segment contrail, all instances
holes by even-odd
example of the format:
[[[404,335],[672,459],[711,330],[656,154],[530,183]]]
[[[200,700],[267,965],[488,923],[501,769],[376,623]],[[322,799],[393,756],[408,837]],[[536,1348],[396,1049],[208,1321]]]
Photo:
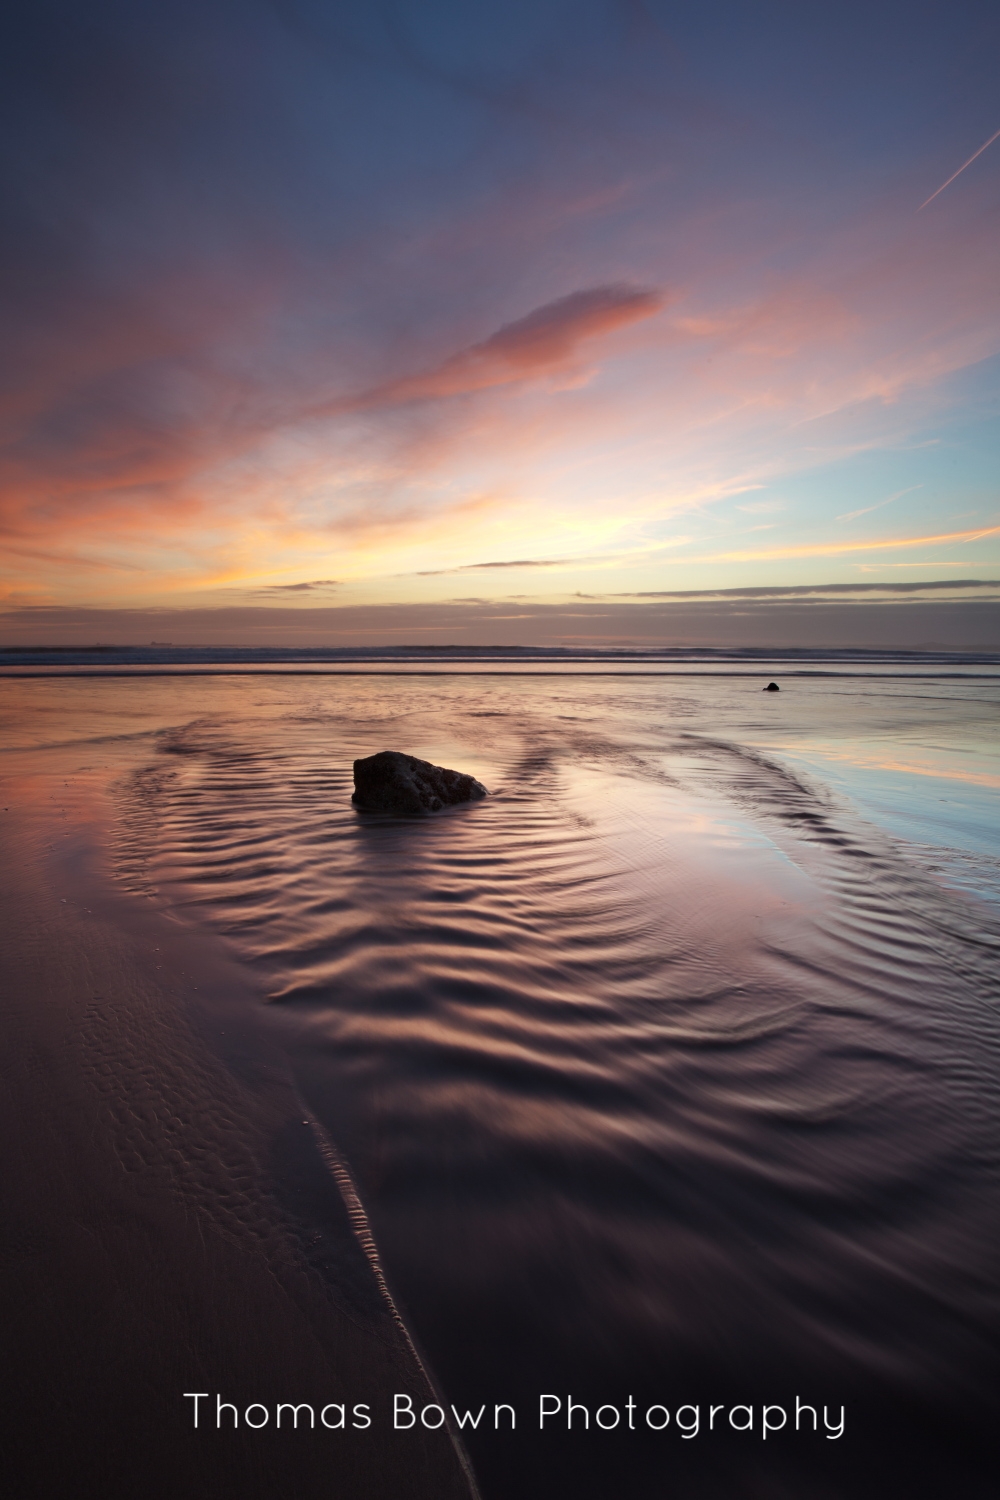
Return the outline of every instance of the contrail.
[[[995,141],[1000,137],[1000,129],[994,134],[950,177],[920,206],[919,212],[942,192],[980,155]]]

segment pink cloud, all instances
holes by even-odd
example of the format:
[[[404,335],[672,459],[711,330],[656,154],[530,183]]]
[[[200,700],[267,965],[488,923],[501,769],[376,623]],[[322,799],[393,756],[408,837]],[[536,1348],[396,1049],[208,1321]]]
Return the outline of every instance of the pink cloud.
[[[574,363],[583,344],[659,312],[666,300],[661,292],[618,284],[582,290],[544,304],[522,318],[505,325],[486,340],[457,353],[431,369],[374,388],[325,409],[332,414],[470,393],[568,370]]]

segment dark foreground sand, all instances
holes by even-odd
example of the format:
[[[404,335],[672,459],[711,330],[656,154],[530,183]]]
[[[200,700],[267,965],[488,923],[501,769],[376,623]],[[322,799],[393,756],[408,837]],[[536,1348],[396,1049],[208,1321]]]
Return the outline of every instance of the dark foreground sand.
[[[104,884],[70,834],[58,847],[58,862],[44,852],[52,831],[17,824],[14,808],[2,816],[6,855],[0,872],[5,1060],[0,1112],[6,1226],[3,1271],[7,1329],[4,1469],[7,1493],[19,1498],[89,1493],[113,1497],[393,1497],[467,1497],[472,1487],[447,1433],[388,1433],[392,1391],[434,1399],[416,1358],[385,1307],[289,1080],[249,1034],[233,1036],[237,1014],[246,1012],[246,979],[211,942]],[[369,1403],[374,1424],[366,1431],[274,1432],[274,1407],[279,1401]],[[215,1431],[215,1393],[239,1406],[263,1402],[273,1413],[265,1431]],[[210,1392],[211,1420],[194,1431],[189,1391]]]

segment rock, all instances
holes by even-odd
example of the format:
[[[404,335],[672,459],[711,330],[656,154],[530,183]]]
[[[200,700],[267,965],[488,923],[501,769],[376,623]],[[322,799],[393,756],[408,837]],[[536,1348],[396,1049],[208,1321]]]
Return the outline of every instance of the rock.
[[[383,751],[369,757],[353,761],[355,789],[352,800],[359,808],[408,816],[418,816],[439,810],[443,807],[487,796],[486,788],[474,778],[464,773],[440,767],[397,751]]]
[[[780,690],[778,684],[771,682],[762,691],[771,692],[776,692]]]

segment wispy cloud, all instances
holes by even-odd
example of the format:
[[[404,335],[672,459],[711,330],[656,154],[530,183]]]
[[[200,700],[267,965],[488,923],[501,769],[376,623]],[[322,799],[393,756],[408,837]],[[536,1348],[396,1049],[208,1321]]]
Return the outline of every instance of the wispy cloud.
[[[526,559],[491,561],[459,565],[444,569],[418,570],[413,576],[423,577],[440,576],[470,571],[556,567],[593,561],[593,558],[570,558]]]
[[[250,590],[254,593],[262,595],[277,595],[297,593],[309,593],[320,592],[324,593],[333,588],[339,587],[339,580],[323,579],[286,584],[261,585]]]
[[[785,502],[775,499],[749,502],[735,507],[742,512],[753,515],[778,513],[786,509]]]
[[[922,483],[898,491],[872,506],[861,508],[835,517],[836,521],[849,521],[883,508],[906,494],[923,488]]]
[[[757,551],[735,551],[714,553],[685,561],[713,562],[722,561],[753,561],[805,557],[826,556],[865,551],[891,551],[896,549],[930,545],[969,542],[1000,533],[1000,526],[977,530],[911,537],[887,538],[875,541],[862,541],[793,545]]]
[[[663,292],[615,283],[577,291],[540,306],[518,320],[504,325],[486,340],[454,354],[435,367],[375,387],[332,403],[323,409],[329,415],[462,395],[566,371],[576,360],[583,345],[660,311],[666,300]]]

